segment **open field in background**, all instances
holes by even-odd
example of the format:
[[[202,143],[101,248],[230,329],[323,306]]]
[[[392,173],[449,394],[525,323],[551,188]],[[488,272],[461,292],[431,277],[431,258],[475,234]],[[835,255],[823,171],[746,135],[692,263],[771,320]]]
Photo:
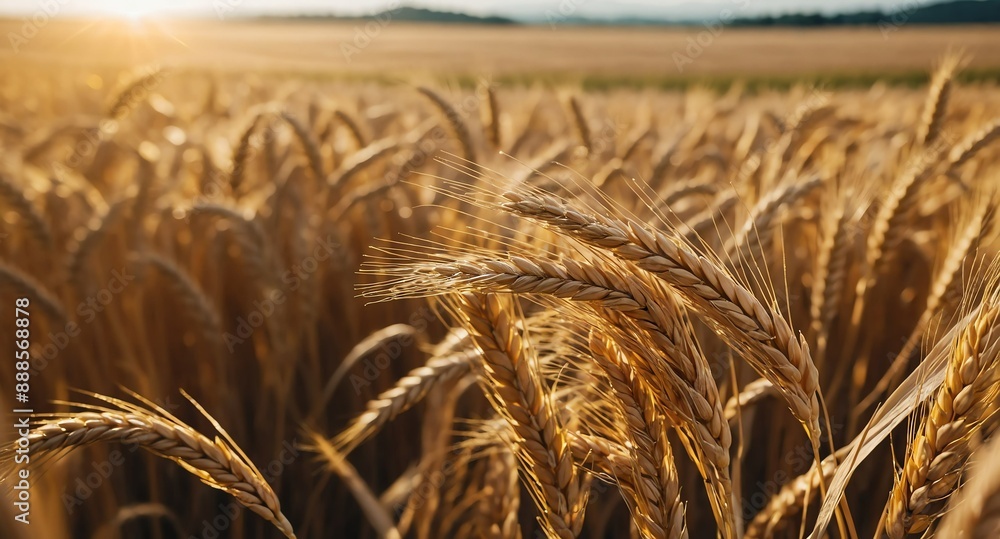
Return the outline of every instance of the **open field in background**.
[[[803,529],[829,538],[996,537],[1000,464],[1000,88],[1000,39],[995,28],[901,28],[885,41],[877,28],[808,31],[726,29],[679,75],[671,58],[697,30],[387,26],[347,62],[339,44],[353,42],[355,24],[167,23],[140,31],[123,23],[52,22],[15,53],[0,49],[0,358],[0,425],[30,418],[14,407],[33,407],[30,431],[0,430],[0,537],[7,539],[268,539],[277,537],[335,539],[795,539]],[[21,472],[30,478],[31,525],[18,523],[20,487]],[[777,88],[700,84],[748,78]],[[963,68],[948,47],[976,55]],[[807,80],[817,74],[834,84],[817,88]]]
[[[367,32],[363,23],[203,22],[146,22],[140,27],[123,22],[54,22],[44,27],[15,55],[9,47],[0,47],[1,64],[86,65],[130,66],[155,62],[181,68],[237,72],[257,70],[391,80],[409,75],[460,78],[489,74],[500,80],[585,79],[595,86],[623,84],[673,85],[694,79],[729,80],[733,77],[784,81],[803,76],[868,85],[875,76],[911,83],[924,81],[935,60],[949,48],[966,50],[973,58],[966,74],[1000,80],[1000,40],[994,27],[924,27],[903,25],[885,34],[877,27],[814,29],[752,29],[723,27],[721,33],[707,41],[700,54],[688,47],[706,28],[531,27],[430,25],[391,22]],[[0,21],[0,35],[19,31],[20,21]],[[675,52],[692,59],[678,70]]]

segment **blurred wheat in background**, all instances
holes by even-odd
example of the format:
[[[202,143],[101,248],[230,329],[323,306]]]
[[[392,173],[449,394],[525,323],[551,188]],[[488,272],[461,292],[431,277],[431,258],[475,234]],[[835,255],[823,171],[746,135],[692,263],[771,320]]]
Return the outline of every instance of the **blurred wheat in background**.
[[[29,429],[32,524],[17,523],[18,435],[4,431],[0,536],[12,538],[102,537],[658,538],[901,537],[997,537],[997,416],[1000,399],[1000,296],[996,216],[1000,178],[1000,97],[994,84],[961,81],[965,58],[948,53],[923,87],[826,88],[802,84],[784,90],[690,87],[683,91],[626,88],[591,93],[571,84],[387,84],[262,74],[207,73],[149,66],[134,71],[18,66],[0,84],[1,328],[14,328],[13,297],[30,298],[32,422]],[[0,368],[4,421],[9,421],[16,370]],[[3,329],[0,350],[15,350],[13,333]]]

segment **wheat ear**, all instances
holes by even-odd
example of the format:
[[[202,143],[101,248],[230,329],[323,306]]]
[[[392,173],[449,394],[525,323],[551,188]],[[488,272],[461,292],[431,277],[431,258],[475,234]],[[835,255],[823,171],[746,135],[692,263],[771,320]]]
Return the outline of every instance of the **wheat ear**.
[[[990,539],[1000,536],[1000,474],[997,469],[1000,464],[1000,437],[994,437],[986,446],[977,450],[974,456],[975,461],[970,473],[971,477],[951,500],[948,513],[943,517],[937,532],[938,536],[972,539]]]
[[[364,148],[367,144],[367,139],[364,134],[359,125],[351,115],[342,110],[338,109],[334,114],[337,119],[341,121],[347,128],[355,142],[358,148]]]
[[[506,419],[515,435],[515,452],[522,464],[521,471],[541,514],[540,519],[546,534],[552,538],[571,539],[581,532],[587,494],[576,467],[569,446],[565,427],[561,425],[550,393],[542,386],[535,357],[527,347],[512,315],[512,307],[497,295],[465,293],[456,298],[456,309],[467,326],[473,341],[482,353],[484,390],[499,414]]]
[[[952,173],[968,161],[994,141],[1000,139],[1000,118],[993,121],[988,125],[961,142],[952,149],[948,155],[947,172]]]
[[[14,184],[6,175],[0,173],[0,198],[8,207],[16,212],[24,222],[28,231],[43,249],[51,249],[53,242],[51,228],[42,215],[19,187]]]
[[[29,275],[14,267],[0,260],[0,284],[7,282],[27,297],[33,305],[36,301],[55,324],[60,324],[69,320],[69,316],[58,297]]]
[[[388,423],[423,400],[430,392],[444,384],[462,377],[469,373],[478,353],[474,351],[460,351],[432,358],[423,365],[412,370],[396,382],[393,387],[383,392],[366,404],[366,411],[355,418],[346,429],[333,440],[333,445],[341,452],[348,453],[373,437]]]
[[[840,299],[845,285],[849,261],[852,235],[850,226],[852,217],[847,211],[847,198],[841,203],[832,204],[832,211],[825,215],[821,222],[820,233],[822,237],[817,255],[810,304],[811,329],[816,347],[815,357],[818,368],[823,368],[832,324],[840,304]]]
[[[351,157],[342,162],[339,168],[326,179],[330,192],[336,194],[356,175],[375,164],[380,159],[398,150],[402,142],[393,136],[372,143],[351,155]]]
[[[112,106],[108,109],[107,117],[113,119],[120,119],[129,113],[130,109],[135,105],[133,92],[139,88],[147,85],[158,80],[163,76],[163,71],[157,67],[152,69],[146,74],[136,78],[122,89],[113,101]],[[149,92],[143,92],[142,97],[148,97]]]
[[[154,253],[146,252],[140,254],[140,260],[153,266],[162,274],[168,278],[174,291],[178,294],[185,307],[185,314],[191,318],[192,325],[200,330],[207,341],[216,345],[221,345],[223,332],[221,319],[212,301],[204,292],[199,284],[184,270],[174,262]]]
[[[920,533],[940,518],[942,501],[956,488],[971,450],[971,439],[998,408],[994,398],[1000,388],[1000,372],[997,368],[997,357],[1000,350],[1000,304],[995,296],[986,299],[969,323],[955,339],[944,381],[938,389],[927,413],[909,446],[902,473],[893,489],[886,507],[884,526],[886,534],[893,539],[898,539],[909,533]]]
[[[941,132],[944,115],[950,95],[955,72],[961,62],[961,58],[957,56],[947,56],[933,75],[920,123],[916,136],[917,145],[925,145],[934,142]]]
[[[253,139],[253,136],[257,128],[262,122],[267,113],[259,113],[254,115],[243,131],[233,152],[229,182],[231,191],[235,195],[241,194],[249,162],[256,150]]]
[[[496,88],[491,83],[485,86],[486,91],[488,110],[487,137],[494,148],[500,148],[502,143],[501,136],[501,112]]]
[[[266,290],[274,282],[275,277],[270,265],[273,261],[269,260],[268,251],[269,244],[267,235],[259,222],[252,216],[236,207],[221,203],[199,202],[190,207],[192,213],[229,220],[233,225],[232,232],[239,247],[248,272],[252,280]]]
[[[125,197],[112,204],[105,213],[92,219],[85,228],[80,239],[69,248],[69,260],[67,268],[70,279],[82,290],[82,286],[86,282],[85,267],[90,255],[94,253],[101,245],[111,229],[118,225],[129,205],[130,200]]]
[[[659,197],[659,201],[658,206],[670,206],[674,205],[690,196],[699,195],[713,196],[719,192],[719,187],[715,182],[696,179],[669,185],[670,188],[664,191]]]
[[[644,281],[641,275],[634,275],[622,270],[615,261],[605,260],[606,264],[582,262],[567,257],[558,261],[511,255],[507,260],[475,259],[452,263],[434,263],[412,267],[387,268],[385,273],[417,274],[413,282],[406,282],[406,277],[380,285],[390,287],[384,292],[370,290],[366,295],[389,294],[396,298],[436,290],[459,289],[545,295],[592,304],[599,316],[617,313],[633,322],[639,331],[645,332],[664,356],[648,365],[652,376],[665,367],[677,372],[670,377],[681,380],[677,389],[690,404],[690,431],[700,446],[703,458],[708,458],[724,480],[728,480],[729,453],[731,435],[723,414],[717,386],[712,378],[711,370],[701,351],[682,338],[685,328],[674,319],[683,308],[673,300],[670,292],[657,288],[657,283]],[[420,277],[420,272],[429,272],[430,278],[437,281],[429,283]],[[611,322],[618,322],[618,316],[610,316]]]
[[[29,453],[40,462],[65,456],[69,451],[98,442],[117,442],[137,446],[157,456],[173,461],[207,485],[232,495],[241,504],[271,523],[288,538],[296,538],[293,528],[281,510],[277,496],[257,469],[231,440],[217,437],[213,440],[200,433],[163,410],[153,410],[106,396],[94,395],[115,407],[115,409],[81,404],[75,405],[81,411],[40,416],[42,420],[28,433]],[[6,461],[13,458],[12,449],[3,451],[1,460]]]
[[[700,350],[686,339],[688,329],[674,319],[684,310],[658,281],[644,281],[641,275],[634,275],[618,267],[619,262],[602,258],[605,264],[581,262],[568,258],[556,262],[540,258],[513,256],[506,260],[469,260],[453,263],[386,264],[378,271],[385,275],[402,275],[399,279],[381,283],[365,293],[370,296],[405,297],[409,295],[426,295],[438,290],[498,291],[547,295],[591,304],[598,315],[617,325],[623,325],[627,333],[646,333],[661,356],[639,353],[644,360],[637,363],[648,380],[657,382],[656,388],[680,396],[676,399],[661,398],[659,403],[678,417],[677,426],[694,445],[686,445],[693,459],[706,462],[707,467],[698,469],[712,480],[707,483],[718,518],[728,535],[733,526],[727,506],[732,496],[731,482],[729,474],[731,434],[721,408],[721,403],[711,369]],[[634,325],[625,324],[620,317],[629,319]]]
[[[550,197],[507,192],[503,195],[508,201],[501,206],[511,213],[531,219],[597,248],[609,251],[619,258],[628,261],[660,278],[677,291],[711,321],[733,342],[746,347],[748,353],[745,357],[760,374],[782,389],[782,393],[792,412],[804,425],[814,444],[818,446],[819,434],[818,374],[804,337],[795,335],[790,325],[781,313],[766,306],[716,264],[687,250],[680,241],[634,221],[626,222],[610,217],[585,214]]]
[[[763,251],[773,236],[772,226],[778,216],[780,209],[797,201],[823,185],[823,179],[814,177],[804,181],[789,183],[783,187],[771,190],[768,194],[761,198],[751,210],[748,218],[732,239],[731,243],[726,249],[727,254],[736,261],[747,261],[752,255],[754,246]],[[754,234],[754,241],[749,241]]]
[[[624,421],[624,430],[629,442],[634,470],[633,484],[636,488],[632,495],[633,521],[645,537],[656,538],[675,538],[688,537],[684,517],[684,506],[681,502],[677,472],[668,440],[666,418],[660,413],[647,385],[643,381],[621,349],[607,337],[591,335],[590,347],[595,360],[607,377],[618,405],[618,410]]]
[[[846,455],[849,448],[843,448],[836,453],[824,459],[818,467],[815,462],[807,472],[795,478],[780,489],[757,514],[747,526],[744,539],[760,539],[772,537],[790,524],[790,518],[800,514],[805,515],[812,498],[818,492],[821,485],[829,483],[838,465],[838,459]]]
[[[451,104],[435,91],[427,87],[421,87],[417,90],[432,102],[445,117],[461,146],[466,165],[478,172],[478,165],[476,165],[476,153],[470,131],[464,119],[455,109]]]
[[[568,99],[568,103],[575,128],[580,139],[581,145],[586,149],[588,153],[592,152],[593,146],[591,131],[587,122],[580,100],[576,96],[572,96]]]
[[[294,116],[287,112],[282,112],[280,116],[290,126],[302,145],[307,157],[308,162],[313,174],[317,181],[324,181],[326,177],[324,170],[323,161],[318,142],[312,132]]]
[[[685,240],[691,243],[702,241],[707,237],[712,237],[715,231],[719,230],[720,221],[724,221],[723,217],[736,206],[740,199],[735,190],[729,190],[716,197],[711,207],[699,214],[683,225],[683,232]]]

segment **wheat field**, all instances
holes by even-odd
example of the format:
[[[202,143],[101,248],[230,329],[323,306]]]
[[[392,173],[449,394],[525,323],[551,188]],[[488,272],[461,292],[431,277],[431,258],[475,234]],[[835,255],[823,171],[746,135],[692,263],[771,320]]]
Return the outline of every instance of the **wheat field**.
[[[572,85],[337,82],[300,76],[228,74],[144,66],[131,70],[19,66],[0,82],[0,298],[0,349],[16,351],[0,371],[4,432],[0,536],[9,538],[118,537],[551,538],[997,537],[1000,522],[996,431],[1000,401],[1000,293],[996,215],[1000,177],[1000,94],[994,84],[959,82],[965,59],[943,52],[926,87],[748,89],[620,90],[589,92]]]

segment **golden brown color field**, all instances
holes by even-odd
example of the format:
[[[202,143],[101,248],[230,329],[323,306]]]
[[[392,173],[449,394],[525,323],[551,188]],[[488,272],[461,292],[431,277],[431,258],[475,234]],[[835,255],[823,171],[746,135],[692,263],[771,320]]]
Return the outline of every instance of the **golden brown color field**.
[[[3,65],[24,62],[31,64],[131,66],[156,62],[182,69],[297,72],[391,78],[409,74],[523,76],[550,75],[648,79],[700,76],[749,76],[886,74],[924,72],[948,48],[963,49],[971,56],[970,70],[1000,70],[1000,41],[993,26],[931,27],[906,24],[883,31],[876,27],[802,29],[764,29],[724,27],[699,53],[687,46],[706,28],[622,28],[616,27],[435,25],[388,21],[365,30],[364,23],[338,22],[289,23],[277,22],[147,21],[137,25],[121,21],[53,21],[44,27],[15,54],[11,48],[0,48]],[[19,32],[21,20],[0,21],[0,33]],[[674,53],[688,55],[693,61],[677,69]]]
[[[419,81],[388,85],[305,72],[318,57],[284,65],[290,51],[256,38],[243,49],[254,73],[224,55],[171,60],[157,44],[146,57],[111,47],[104,62],[82,45],[63,52],[41,36],[4,68],[0,86],[0,351],[0,417],[7,426],[30,418],[30,428],[5,430],[0,455],[0,536],[7,538],[118,537],[526,538],[835,537],[995,537],[998,513],[996,413],[1000,403],[1000,297],[996,216],[1000,178],[1000,91],[992,84],[959,82],[964,63],[923,41],[905,62],[855,51],[855,67],[938,65],[927,88],[873,87],[834,90],[798,85],[786,91],[621,89],[589,93],[574,85],[503,85],[484,77],[471,88]],[[964,37],[984,43],[972,66],[995,66],[997,45],[973,28]],[[374,63],[397,38],[389,31],[368,49]],[[452,76],[468,73],[447,60],[420,64]],[[166,68],[118,69],[131,60],[160,61]],[[737,47],[743,33],[734,31],[716,46]],[[182,42],[216,38],[193,28]],[[662,72],[662,62],[621,68]]]

